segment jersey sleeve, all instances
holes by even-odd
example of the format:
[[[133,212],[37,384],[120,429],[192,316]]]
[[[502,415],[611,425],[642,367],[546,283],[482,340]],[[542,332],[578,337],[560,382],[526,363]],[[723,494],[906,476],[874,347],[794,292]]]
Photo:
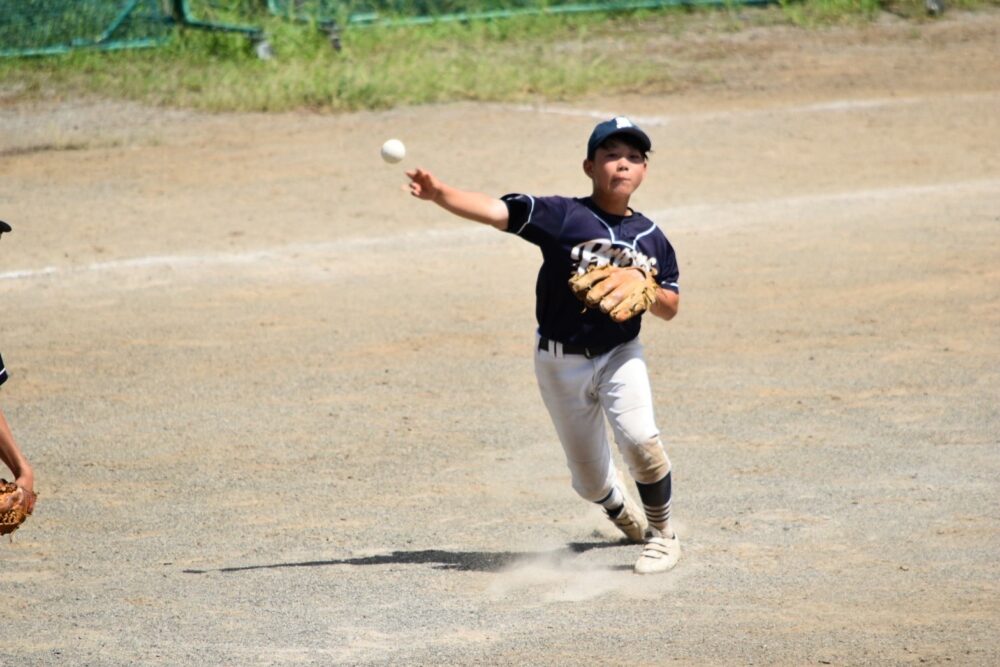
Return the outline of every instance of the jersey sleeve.
[[[657,256],[658,269],[656,280],[660,287],[679,294],[679,270],[675,252],[671,244],[664,235],[663,240],[663,247],[658,249]]]
[[[6,369],[1,355],[0,358],[0,386],[6,381],[8,377]]]
[[[507,194],[501,198],[507,206],[509,217],[507,231],[537,245],[543,245],[547,242],[559,237],[566,219],[567,201],[564,197],[538,197],[522,194]]]

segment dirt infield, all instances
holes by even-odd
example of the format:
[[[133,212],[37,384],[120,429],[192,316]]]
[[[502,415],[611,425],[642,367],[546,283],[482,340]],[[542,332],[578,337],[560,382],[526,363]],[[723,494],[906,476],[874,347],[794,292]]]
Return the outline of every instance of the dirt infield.
[[[349,115],[203,115],[100,102],[0,106],[0,215],[16,230],[0,242],[1,348],[11,376],[0,397],[13,429],[38,470],[37,514],[0,549],[0,580],[9,612],[0,651],[3,665],[561,664],[997,664],[1000,660],[1000,113],[1000,13],[951,14],[938,21],[808,33],[785,29],[662,38],[657,51],[701,56],[682,90],[671,95],[532,106],[462,104]],[[583,144],[596,119],[615,113],[635,116],[653,137],[655,153],[635,206],[658,221],[676,246],[681,264],[682,312],[671,324],[649,322],[643,331],[661,425],[675,468],[675,509],[685,553],[675,572],[643,579],[630,573],[638,547],[619,543],[597,509],[576,498],[531,373],[536,249],[515,238],[453,219],[403,193],[401,167],[425,165],[446,180],[490,193],[584,194]],[[381,164],[377,149],[390,135],[404,139],[411,154],[400,167]]]

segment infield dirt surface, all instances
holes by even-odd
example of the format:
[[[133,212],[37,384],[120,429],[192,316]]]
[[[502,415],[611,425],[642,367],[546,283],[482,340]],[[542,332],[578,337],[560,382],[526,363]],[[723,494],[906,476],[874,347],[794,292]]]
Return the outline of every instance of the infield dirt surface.
[[[913,23],[887,18],[868,27],[807,32],[783,27],[661,37],[658,53],[673,53],[684,82],[675,93],[541,105],[461,104],[358,114],[205,115],[94,100],[0,103],[0,216],[15,227],[0,243],[0,347],[11,376],[0,397],[14,432],[36,467],[39,501],[34,518],[0,546],[0,584],[6,610],[0,656],[3,665],[590,664],[998,664],[1000,647],[1000,11]],[[674,510],[685,554],[673,573],[643,578],[630,573],[640,547],[620,543],[598,509],[575,497],[532,372],[534,280],[540,254],[523,240],[456,219],[404,193],[402,169],[422,165],[454,185],[490,193],[587,194],[582,148],[595,121],[624,112],[651,134],[656,152],[633,206],[659,222],[679,253],[681,312],[672,323],[646,320],[643,331],[660,427],[675,468]],[[393,136],[409,148],[402,165],[382,164],[378,147]]]

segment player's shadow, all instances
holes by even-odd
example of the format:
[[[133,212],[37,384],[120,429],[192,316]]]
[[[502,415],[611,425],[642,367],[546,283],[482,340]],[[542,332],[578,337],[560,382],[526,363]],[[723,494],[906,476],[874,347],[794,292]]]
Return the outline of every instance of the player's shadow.
[[[437,569],[464,571],[497,572],[521,562],[549,559],[557,561],[595,549],[622,546],[625,542],[568,543],[564,548],[546,552],[474,552],[435,550],[397,551],[387,554],[353,558],[238,566],[209,569],[184,569],[183,573],[202,574],[212,572],[233,573],[257,570],[344,565],[364,566],[402,564],[431,564]]]

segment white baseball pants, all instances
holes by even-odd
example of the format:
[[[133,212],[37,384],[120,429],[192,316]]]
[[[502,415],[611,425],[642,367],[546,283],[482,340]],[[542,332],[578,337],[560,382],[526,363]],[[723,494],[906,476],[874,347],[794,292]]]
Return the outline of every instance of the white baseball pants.
[[[605,420],[610,424],[615,440],[634,479],[646,483],[656,482],[667,474],[669,466],[655,423],[651,389],[641,343],[636,339],[618,346],[605,354],[589,359],[583,355],[563,354],[561,344],[549,342],[549,350],[539,350],[536,337],[535,354],[535,373],[543,400],[549,412],[564,450],[574,489],[584,499],[596,502],[607,496],[616,482],[616,472],[612,459]]]

